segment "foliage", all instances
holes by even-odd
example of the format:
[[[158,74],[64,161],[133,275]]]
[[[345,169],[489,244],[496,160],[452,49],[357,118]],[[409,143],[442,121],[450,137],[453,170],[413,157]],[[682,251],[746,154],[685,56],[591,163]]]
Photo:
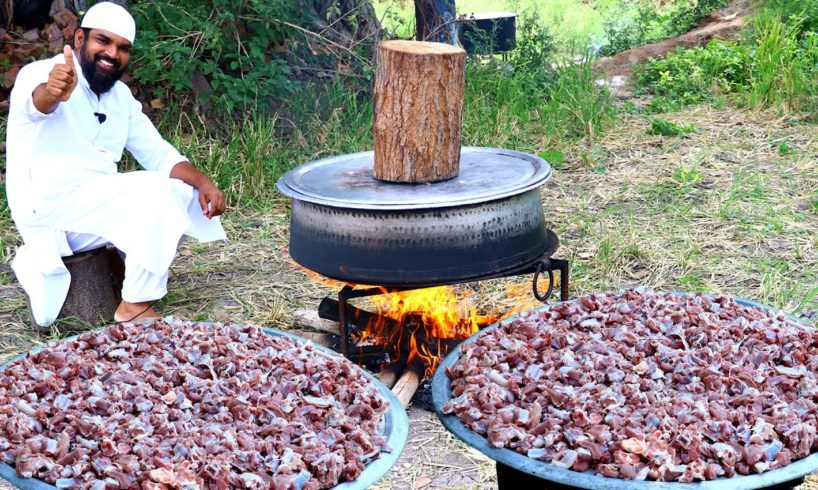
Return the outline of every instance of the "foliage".
[[[727,0],[685,0],[678,2],[673,2],[667,7],[657,7],[655,2],[644,0],[621,0],[619,10],[622,14],[604,22],[603,26],[607,42],[600,50],[600,56],[610,56],[634,47],[658,41],[665,38],[681,35],[694,27],[699,20],[726,5]]]
[[[525,89],[533,90],[545,87],[553,82],[555,77],[552,65],[556,50],[554,39],[547,25],[543,22],[535,11],[529,10],[520,15],[518,19],[516,38],[516,48],[509,53],[509,61],[518,79]]]
[[[647,109],[652,112],[666,112],[680,109],[687,106],[707,101],[713,101],[719,95],[734,93],[747,83],[752,55],[743,44],[713,41],[704,47],[689,49],[679,48],[664,59],[653,60],[636,68],[635,77],[638,86],[643,90],[650,90],[655,96],[649,103]]]
[[[803,32],[801,22],[786,23],[775,13],[763,13],[752,23],[755,40],[755,61],[751,66],[751,78],[746,99],[748,105],[754,108],[766,107],[779,104],[791,110],[813,112],[818,105],[818,32]]]
[[[569,65],[561,70],[557,79],[548,108],[552,118],[554,127],[562,128],[565,136],[572,138],[586,136],[593,141],[601,132],[614,121],[616,113],[609,90],[605,87],[596,83],[597,78],[593,70],[592,61],[588,58],[578,64]]]
[[[688,125],[681,125],[659,118],[651,118],[651,126],[647,133],[651,135],[657,135],[675,137],[684,136],[696,130],[694,126]]]
[[[238,3],[230,0],[214,0],[210,2],[157,0],[150,2],[135,2],[132,11],[139,27],[139,42],[135,44],[133,70],[140,83],[154,87],[153,96],[163,98],[172,94],[191,93],[195,79],[201,86],[196,89],[204,101],[223,113],[253,109],[272,94],[283,95],[292,88],[288,77],[290,69],[281,51],[294,34],[285,22],[300,21],[296,3],[285,0],[249,0]]]
[[[622,1],[621,12],[630,11],[630,16],[622,15],[606,20],[603,24],[606,42],[599,50],[600,56],[609,56],[624,51],[633,47],[645,44],[659,35],[656,31],[659,18],[652,4],[640,1],[633,5],[627,5],[632,2]]]
[[[652,60],[636,70],[637,86],[656,95],[647,108],[653,112],[663,112],[675,110],[705,101],[715,101],[721,95],[730,94],[739,102],[753,108],[775,107],[815,115],[818,104],[818,33],[805,30],[804,17],[794,16],[784,19],[775,11],[765,10],[752,20],[746,43],[715,40],[703,48],[679,49],[662,60]]]
[[[818,0],[765,0],[762,15],[770,15],[779,17],[785,23],[798,26],[799,34],[798,32],[799,41],[810,35],[810,33],[818,33]]]

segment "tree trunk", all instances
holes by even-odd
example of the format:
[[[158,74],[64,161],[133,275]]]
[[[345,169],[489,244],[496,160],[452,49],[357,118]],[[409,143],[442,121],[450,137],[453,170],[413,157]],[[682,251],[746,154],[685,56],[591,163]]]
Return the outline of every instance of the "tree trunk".
[[[63,261],[70,274],[70,284],[68,293],[55,324],[63,331],[75,331],[84,330],[112,322],[114,313],[118,305],[120,297],[121,280],[118,276],[124,272],[124,266],[118,257],[114,258],[115,250],[109,251],[108,247],[103,246],[92,250],[75,254],[64,258]],[[50,327],[41,327],[34,322],[32,317],[32,322],[38,330],[49,332]]]
[[[306,14],[314,20],[314,30],[316,34],[344,48],[353,49],[361,46],[373,49],[379,40],[381,29],[373,6],[369,0],[300,0],[301,7]]]
[[[457,44],[456,28],[454,22],[456,14],[455,0],[415,0],[416,34],[417,41],[427,41],[442,42],[452,44]]]
[[[374,177],[385,181],[410,183],[433,182],[455,177],[459,172],[460,148],[466,53],[463,49],[445,44],[413,41],[387,41],[378,45],[376,57],[376,75],[374,93],[374,121],[373,128],[375,155]]]

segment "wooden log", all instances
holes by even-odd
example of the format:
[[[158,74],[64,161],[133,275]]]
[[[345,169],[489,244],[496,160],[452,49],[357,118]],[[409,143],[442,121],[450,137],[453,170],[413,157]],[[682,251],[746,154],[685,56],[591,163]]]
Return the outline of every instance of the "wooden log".
[[[340,335],[340,326],[339,322],[328,319],[321,318],[318,311],[311,309],[300,309],[293,312],[293,327],[296,329],[310,329],[329,334],[336,335]],[[336,310],[337,313],[337,305]]]
[[[294,329],[287,332],[304,339],[309,340],[315,344],[324,346],[333,350],[338,351],[340,344],[340,336],[321,332],[317,332],[299,329]]]
[[[398,380],[406,365],[406,361],[405,357],[401,357],[400,359],[388,365],[384,369],[377,373],[376,377],[388,388],[392,388]]]
[[[63,258],[63,262],[70,273],[70,286],[65,300],[56,320],[55,325],[63,331],[75,331],[87,329],[113,322],[113,315],[119,303],[119,290],[115,289],[116,280],[113,275],[111,264],[112,258],[107,248],[103,246],[89,251],[79,253]],[[37,325],[31,315],[32,322],[37,330],[45,332],[50,331],[50,326],[44,327]]]
[[[419,386],[424,374],[426,367],[425,362],[419,357],[415,356],[409,361],[406,369],[391,390],[396,397],[401,403],[404,408],[407,408]]]
[[[402,323],[392,318],[380,315],[363,310],[347,303],[345,313],[348,324],[352,326],[351,330],[362,331],[368,326],[375,325],[381,325],[380,329],[386,337],[392,337],[393,333],[398,332],[403,328]],[[323,319],[339,322],[340,318],[339,311],[340,306],[338,300],[327,297],[320,302],[318,309],[318,316]]]
[[[376,55],[376,75],[374,91],[374,162],[373,177],[384,181],[406,183],[420,183],[440,181],[456,177],[459,172],[460,148],[466,53],[462,48],[440,43],[396,40],[379,43]]]

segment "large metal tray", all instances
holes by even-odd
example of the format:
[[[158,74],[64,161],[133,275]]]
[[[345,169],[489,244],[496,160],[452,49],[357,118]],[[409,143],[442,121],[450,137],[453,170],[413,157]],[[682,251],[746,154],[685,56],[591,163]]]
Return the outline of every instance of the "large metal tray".
[[[432,383],[432,395],[436,414],[446,428],[465,443],[492,459],[513,469],[542,479],[544,487],[550,482],[566,488],[597,490],[751,490],[781,486],[799,479],[818,470],[818,453],[814,453],[807,457],[793,462],[787,466],[759,474],[721,478],[715,480],[693,483],[645,481],[637,481],[605,477],[595,474],[592,470],[581,472],[560,468],[545,462],[533,459],[509,449],[492,447],[484,437],[465,426],[456,414],[446,415],[442,414],[442,405],[451,400],[451,382],[446,373],[446,368],[452,366],[460,356],[460,346],[474,341],[484,332],[498,328],[502,322],[509,321],[517,317],[512,317],[486,328],[462,342],[457,348],[453,349],[437,367]],[[740,298],[735,298],[738,304],[751,307],[761,307],[770,311],[777,312],[774,308]],[[536,309],[540,311],[548,309],[552,305],[547,305]],[[793,321],[799,321],[789,316]]]
[[[393,451],[389,453],[382,452],[379,458],[369,463],[356,480],[337,485],[331,490],[364,490],[378,481],[386,474],[397,461],[405,446],[408,436],[408,417],[400,402],[395,397],[379,380],[364,370],[363,374],[378,387],[382,395],[390,401],[390,408],[385,412],[382,427],[382,433],[387,436],[387,444]],[[56,486],[35,479],[19,478],[13,467],[0,462],[0,478],[4,479],[16,487],[25,490],[58,490]],[[286,337],[299,342],[305,342],[305,339],[271,328],[263,328],[264,333],[274,336]],[[22,354],[0,365],[0,373],[4,370],[8,364],[27,355]],[[327,353],[341,357],[338,353],[319,345],[314,345],[314,347]],[[79,336],[74,336],[63,340],[73,340]],[[42,347],[30,351],[34,353],[40,351]],[[205,324],[209,322],[199,322]]]
[[[487,147],[462,147],[459,174],[455,178],[429,184],[423,183],[416,184],[396,183],[381,181],[371,176],[374,165],[374,151],[370,151],[334,156],[307,163],[284,174],[277,182],[278,189],[284,194],[294,199],[335,208],[391,211],[417,209],[434,210],[490,202],[520,194],[539,187],[552,177],[552,169],[545,160],[537,156],[508,149]]]

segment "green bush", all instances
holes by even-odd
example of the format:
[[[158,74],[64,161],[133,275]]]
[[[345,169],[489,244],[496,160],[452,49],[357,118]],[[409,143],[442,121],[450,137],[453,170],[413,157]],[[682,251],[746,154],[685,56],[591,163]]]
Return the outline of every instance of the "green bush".
[[[573,64],[561,69],[554,87],[548,109],[548,114],[552,122],[551,127],[563,132],[561,136],[571,138],[587,136],[591,141],[601,134],[615,119],[616,112],[608,87],[596,83],[597,78],[590,59],[586,59],[581,64]]]
[[[647,133],[651,135],[658,135],[672,137],[677,137],[684,136],[696,130],[695,127],[691,125],[681,125],[665,120],[658,118],[651,118],[651,126]]]
[[[818,0],[766,0],[762,14],[777,16],[786,23],[790,24],[794,24],[798,26],[798,36],[801,41],[812,33],[818,33]]]
[[[737,101],[752,108],[778,107],[788,110],[815,115],[818,104],[818,33],[804,30],[804,17],[792,16],[787,21],[771,10],[766,10],[752,20],[746,42],[713,41],[704,48],[679,49],[662,60],[653,60],[635,70],[637,86],[656,95],[647,108],[653,112],[666,112],[707,101],[715,101],[720,95],[734,94]]]
[[[680,109],[686,106],[714,100],[718,95],[735,93],[748,83],[751,58],[748,50],[743,44],[713,41],[705,47],[689,49],[678,48],[664,59],[653,60],[636,68],[635,75],[637,86],[656,95],[647,106],[650,112],[666,112]]]
[[[282,52],[293,34],[285,22],[296,23],[300,20],[295,2],[284,0],[248,0],[241,2],[218,0],[203,2],[192,0],[160,0],[149,2],[135,2],[131,9],[139,27],[139,42],[135,43],[133,71],[140,83],[153,87],[153,97],[167,98],[172,94],[189,94],[197,83],[196,91],[203,101],[224,114],[239,109],[253,109],[271,94],[282,95],[291,89],[290,69]]]

